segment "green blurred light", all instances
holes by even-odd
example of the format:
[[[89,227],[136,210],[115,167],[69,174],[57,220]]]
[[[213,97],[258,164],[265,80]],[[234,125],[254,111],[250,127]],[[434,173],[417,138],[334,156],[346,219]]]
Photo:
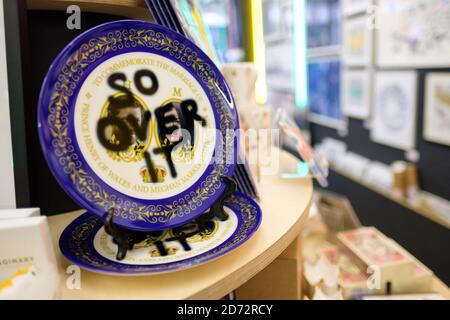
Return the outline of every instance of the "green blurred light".
[[[305,162],[302,161],[298,163],[297,167],[297,171],[295,174],[285,173],[281,174],[281,177],[284,179],[293,179],[304,178],[308,176],[309,174],[310,169],[308,164]]]

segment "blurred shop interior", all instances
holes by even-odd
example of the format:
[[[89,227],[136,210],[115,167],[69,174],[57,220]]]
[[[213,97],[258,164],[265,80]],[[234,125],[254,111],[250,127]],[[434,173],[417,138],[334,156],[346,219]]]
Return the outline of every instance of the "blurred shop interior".
[[[450,280],[450,2],[442,0],[381,0],[376,3],[370,0],[191,0],[199,9],[212,48],[206,49],[221,68],[236,98],[242,127],[260,129],[278,128],[277,114],[281,113],[297,125],[320,161],[328,165],[327,187],[314,181],[314,195],[310,212],[296,250],[302,254],[302,297],[306,299],[351,299],[364,295],[387,296],[391,295],[428,294],[440,297],[446,297]],[[35,133],[36,109],[41,84],[53,59],[68,43],[85,30],[100,24],[119,19],[114,13],[83,12],[82,31],[56,27],[65,23],[67,16],[64,11],[44,10],[37,1],[25,1],[26,8],[22,13],[17,34],[25,33],[28,40],[21,44],[22,52],[16,52],[18,59],[27,52],[28,87],[21,88],[29,94],[23,96],[26,113],[11,115],[24,118],[24,144],[15,143],[15,152],[27,153],[28,159],[14,165],[21,168],[22,190],[16,199],[19,207],[36,206],[50,216],[79,209],[60,187],[49,171]],[[281,169],[291,183],[308,177],[307,165],[297,151],[298,147],[281,129],[281,147],[297,158],[295,165],[281,163]],[[275,298],[260,295],[268,290],[251,284],[236,293],[238,298]],[[369,289],[367,284],[378,271],[383,275],[377,285]],[[252,106],[236,96],[245,96],[249,89],[255,102]],[[284,272],[281,265],[268,272],[268,277]],[[257,178],[263,170],[256,165],[252,170]],[[292,298],[287,289],[279,298]],[[375,264],[380,270],[370,270]]]
[[[320,270],[322,261],[317,262],[317,257],[323,245],[322,254],[339,260],[327,236],[319,236],[323,228],[339,232],[359,226],[374,227],[408,251],[448,284],[450,280],[450,260],[447,253],[450,243],[450,124],[448,99],[433,100],[434,90],[450,90],[450,57],[438,48],[450,48],[450,36],[447,32],[449,26],[450,2],[442,1],[383,1],[376,5],[370,1],[334,0],[262,0],[262,18],[257,12],[247,36],[253,39],[251,47],[242,45],[242,39],[234,33],[242,27],[234,14],[220,26],[216,25],[218,18],[211,25],[214,42],[226,62],[235,62],[237,48],[241,47],[255,64],[259,77],[256,87],[256,99],[260,103],[271,107],[272,116],[279,107],[287,111],[309,139],[315,150],[327,158],[329,165],[329,186],[325,189],[316,184],[315,204],[310,217],[310,227],[303,232],[312,240],[304,247],[305,263],[316,264]],[[234,13],[240,1],[203,1],[204,9],[213,16],[226,11]],[[287,140],[283,147],[297,154]],[[433,104],[441,104],[442,110],[432,110]],[[439,127],[440,134],[434,136],[432,127]],[[392,12],[397,15],[393,22],[384,18],[392,18]],[[433,117],[432,112],[440,113],[439,120]],[[397,135],[403,126],[411,128]],[[439,84],[433,78],[446,79]],[[243,26],[249,24],[245,15]],[[310,276],[317,279],[313,269]],[[437,15],[438,9],[446,12]],[[402,108],[415,109],[408,112]]]

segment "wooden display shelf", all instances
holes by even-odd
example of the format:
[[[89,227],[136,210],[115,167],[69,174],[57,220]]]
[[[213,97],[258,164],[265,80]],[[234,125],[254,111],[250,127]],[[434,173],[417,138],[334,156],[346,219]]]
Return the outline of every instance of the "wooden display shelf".
[[[29,10],[60,10],[65,11],[69,5],[77,5],[80,7],[81,11],[108,14],[131,18],[146,20],[151,20],[151,16],[149,10],[146,5],[144,0],[26,0],[27,8]]]
[[[312,179],[283,180],[276,175],[271,176],[263,176],[259,189],[261,197],[260,204],[263,216],[261,227],[249,241],[230,253],[212,262],[194,268],[162,275],[127,277],[121,277],[98,274],[83,270],[81,272],[81,290],[69,290],[66,286],[67,275],[66,270],[69,264],[59,251],[58,240],[65,227],[84,211],[80,211],[48,218],[53,242],[56,252],[61,280],[60,299],[135,299],[139,300],[152,299],[219,299],[238,288],[265,268],[277,258],[299,235],[308,216],[313,192]],[[284,152],[281,155],[282,161],[297,163],[295,158]],[[276,286],[276,282],[269,285]]]
[[[391,193],[376,187],[360,179],[358,179],[343,171],[335,168],[331,168],[331,170],[340,175],[359,184],[373,192],[374,192],[412,211],[445,227],[450,229],[450,223],[443,218],[437,213],[423,206],[418,206],[412,204],[406,200],[395,196]]]

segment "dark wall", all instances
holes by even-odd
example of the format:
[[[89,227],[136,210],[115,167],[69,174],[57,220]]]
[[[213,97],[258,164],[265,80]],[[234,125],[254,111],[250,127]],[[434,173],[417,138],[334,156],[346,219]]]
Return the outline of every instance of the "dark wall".
[[[450,286],[450,260],[449,255],[450,233],[448,229],[411,211],[404,207],[395,203],[376,193],[372,192],[355,182],[335,173],[331,173],[330,178],[330,189],[346,196],[349,198],[363,225],[370,226],[375,226],[388,236],[394,239],[432,270],[441,279]]]
[[[374,225],[388,236],[393,238],[434,271],[445,283],[450,284],[450,230],[435,223],[375,193],[352,181],[333,172],[330,177],[330,189],[349,197],[359,217],[364,225]],[[418,164],[420,184],[422,189],[444,198],[450,201],[450,147],[428,142],[423,139],[424,89],[426,73],[432,71],[450,72],[450,68],[437,70],[420,70],[418,88],[417,148],[421,156]],[[370,138],[370,131],[364,128],[363,121],[350,119],[348,137],[340,137],[335,130],[311,123],[311,131],[313,143],[319,143],[326,137],[330,137],[347,142],[349,150],[373,160],[377,160],[386,164],[405,159],[405,152],[375,143]]]
[[[83,12],[81,18],[82,30],[69,30],[66,26],[66,20],[68,16],[65,12],[33,11],[28,11],[28,35],[29,69],[26,75],[29,86],[29,102],[26,107],[28,161],[28,165],[30,181],[30,191],[31,205],[40,207],[43,214],[51,215],[79,209],[81,208],[72,201],[60,187],[51,173],[43,156],[38,137],[36,116],[40,89],[46,74],[53,60],[68,43],[81,33],[93,27],[107,22],[122,19],[119,17]]]

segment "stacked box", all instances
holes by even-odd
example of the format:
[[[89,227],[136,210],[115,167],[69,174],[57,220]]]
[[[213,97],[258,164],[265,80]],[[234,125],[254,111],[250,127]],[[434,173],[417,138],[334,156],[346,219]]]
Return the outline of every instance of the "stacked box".
[[[367,228],[362,228],[337,234],[338,239],[345,249],[349,250],[354,257],[356,262],[363,270],[367,270],[368,276],[367,287],[377,294],[390,293],[398,294],[405,293],[425,292],[431,289],[431,284],[433,273],[394,241],[383,234],[375,228],[369,227]]]

